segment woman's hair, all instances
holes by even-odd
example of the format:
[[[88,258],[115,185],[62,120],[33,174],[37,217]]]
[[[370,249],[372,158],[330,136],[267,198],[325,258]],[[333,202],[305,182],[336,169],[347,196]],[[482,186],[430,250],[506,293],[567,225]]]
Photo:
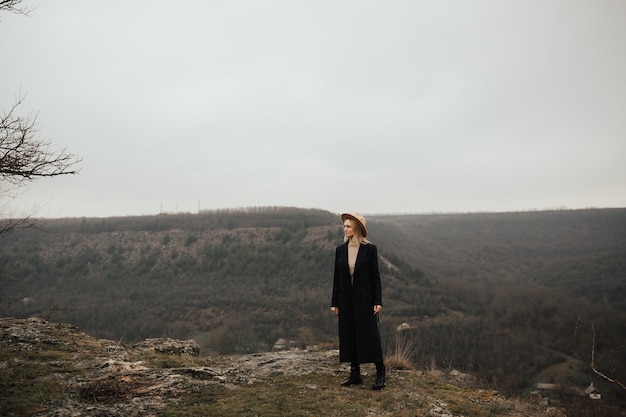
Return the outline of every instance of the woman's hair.
[[[350,222],[352,226],[356,236],[359,242],[366,244],[370,243],[363,235],[362,230],[359,224],[354,220],[350,218],[345,219]],[[344,243],[348,241],[348,240],[344,235]]]

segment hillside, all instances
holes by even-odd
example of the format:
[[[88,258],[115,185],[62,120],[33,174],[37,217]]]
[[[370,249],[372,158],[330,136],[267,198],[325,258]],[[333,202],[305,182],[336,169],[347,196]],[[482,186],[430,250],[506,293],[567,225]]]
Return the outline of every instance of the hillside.
[[[437,283],[432,294],[446,308],[427,314],[428,318],[417,317],[410,323],[414,337],[422,341],[422,363],[432,354],[466,370],[483,368],[481,374],[489,380],[499,380],[501,389],[520,388],[539,378],[562,383],[566,381],[582,383],[585,377],[572,370],[570,356],[589,361],[594,328],[602,350],[598,363],[604,363],[622,382],[625,378],[626,356],[621,347],[625,344],[626,327],[626,210],[620,209],[509,213],[488,213],[420,216],[381,216],[372,221],[371,233],[384,241],[386,250],[391,250],[404,260],[423,269],[427,277]],[[508,370],[498,375],[497,369]]]
[[[372,391],[364,387],[343,388],[339,385],[348,370],[337,362],[338,351],[315,352],[298,350],[282,352],[208,358],[197,355],[197,344],[190,340],[147,340],[128,348],[115,341],[95,338],[82,332],[75,326],[32,319],[0,319],[0,415],[17,417],[28,416],[49,417],[82,416],[238,416],[339,416],[343,415],[394,416],[429,415],[435,417],[471,416],[552,417],[565,416],[565,412],[554,407],[543,407],[515,399],[507,399],[495,391],[473,389],[461,383],[463,375],[457,372],[389,370],[388,387],[381,391]],[[579,410],[600,410],[590,404],[579,406]],[[609,417],[615,410],[604,408],[604,417]]]
[[[204,356],[272,351],[279,338],[294,346],[318,349],[336,349],[336,321],[329,311],[333,248],[343,240],[338,215],[324,211],[287,208],[258,208],[188,214],[121,218],[48,220],[41,230],[24,230],[0,241],[0,283],[3,289],[1,305],[3,316],[27,317],[36,316],[75,324],[98,337],[130,344],[153,336],[196,340]],[[596,363],[619,380],[625,380],[626,356],[618,349],[626,344],[626,209],[520,213],[383,216],[367,217],[371,240],[379,246],[384,292],[381,332],[388,350],[399,336],[413,341],[412,362],[420,369],[435,365],[474,374],[484,387],[508,393],[526,393],[538,382],[557,382],[578,387],[593,381],[611,399],[622,395],[592,373],[584,364],[594,346]],[[591,344],[594,329],[597,345]]]

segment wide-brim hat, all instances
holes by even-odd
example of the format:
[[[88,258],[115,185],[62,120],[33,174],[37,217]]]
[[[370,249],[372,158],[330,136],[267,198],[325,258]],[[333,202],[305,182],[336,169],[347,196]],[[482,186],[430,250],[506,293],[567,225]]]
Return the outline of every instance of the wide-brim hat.
[[[345,221],[346,219],[350,219],[356,222],[356,223],[361,229],[361,233],[363,237],[367,237],[367,233],[366,222],[365,218],[359,213],[355,212],[351,213],[344,213],[341,215],[342,221]]]

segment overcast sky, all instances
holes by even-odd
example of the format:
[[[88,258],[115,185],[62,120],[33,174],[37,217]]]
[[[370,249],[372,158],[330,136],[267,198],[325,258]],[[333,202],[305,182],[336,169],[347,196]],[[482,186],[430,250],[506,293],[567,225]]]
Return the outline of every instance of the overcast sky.
[[[20,93],[27,96],[21,112],[38,111],[41,137],[82,157],[79,175],[40,180],[22,189],[12,207],[44,217],[123,216],[258,206],[288,206],[368,213],[408,213],[528,210],[554,208],[626,207],[626,0],[397,1],[262,1],[62,0],[23,3],[35,7],[30,17],[0,13],[0,110],[7,111]]]

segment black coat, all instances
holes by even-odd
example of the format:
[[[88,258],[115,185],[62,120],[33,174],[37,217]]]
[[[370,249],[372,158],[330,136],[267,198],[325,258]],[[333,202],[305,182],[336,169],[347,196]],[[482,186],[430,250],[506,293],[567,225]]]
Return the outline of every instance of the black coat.
[[[358,253],[355,266],[353,281],[351,283],[348,261],[348,246],[347,242],[336,248],[333,287],[331,306],[339,309],[340,362],[372,363],[383,362],[383,357],[378,326],[378,316],[373,315],[375,305],[382,305],[382,294],[377,249],[373,244],[361,244]]]

